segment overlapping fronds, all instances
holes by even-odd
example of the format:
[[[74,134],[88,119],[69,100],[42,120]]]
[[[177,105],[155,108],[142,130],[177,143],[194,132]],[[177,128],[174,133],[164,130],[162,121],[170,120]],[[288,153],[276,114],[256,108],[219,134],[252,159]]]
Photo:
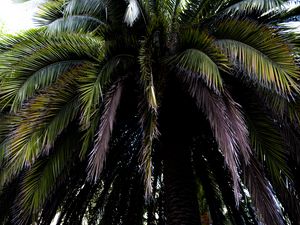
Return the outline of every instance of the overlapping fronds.
[[[231,16],[246,15],[250,14],[254,12],[259,12],[258,16],[259,15],[281,7],[284,2],[288,2],[285,0],[189,0],[184,4],[182,12],[179,14],[182,23],[201,23],[207,19],[211,20],[212,18],[217,20],[218,18],[230,15]]]
[[[88,61],[96,61],[102,57],[102,41],[89,35],[62,35],[58,37],[53,36],[45,40],[44,36],[39,33],[34,33],[35,35],[28,38],[19,43],[13,43],[15,42],[14,38],[6,39],[7,44],[13,46],[3,53],[0,58],[1,65],[0,72],[2,74],[1,85],[1,95],[0,97],[1,107],[8,105],[12,105],[12,110],[15,111],[23,104],[23,101],[29,98],[39,89],[46,87],[56,80],[58,76],[74,68],[74,66],[83,64]],[[15,70],[11,70],[12,66]]]
[[[138,224],[199,224],[198,201],[203,201],[201,213],[210,213],[214,223],[247,224],[255,225],[259,223],[282,225],[290,221],[295,223],[299,215],[299,182],[294,178],[300,169],[298,148],[299,140],[299,86],[298,40],[295,34],[288,35],[277,23],[297,14],[298,8],[286,12],[282,7],[285,0],[49,0],[42,4],[34,19],[40,27],[17,35],[2,35],[0,41],[0,223],[24,225],[28,224],[49,225],[56,215],[58,224],[67,225],[81,224],[86,221],[90,224]],[[277,12],[285,12],[280,18]],[[197,199],[197,192],[201,193],[201,197]],[[184,215],[175,214],[183,210]]]
[[[46,201],[49,196],[53,194],[53,190],[58,186],[61,181],[67,178],[69,172],[70,166],[74,157],[72,154],[74,150],[74,143],[72,139],[77,136],[74,134],[69,137],[65,137],[64,136],[65,140],[61,141],[60,146],[56,146],[49,156],[43,157],[33,164],[30,170],[26,171],[22,179],[20,187],[19,186],[20,192],[18,195],[18,209],[15,213],[17,222],[23,224],[25,220],[29,218],[32,214],[37,215]]]
[[[290,47],[286,44],[285,40],[269,28],[251,21],[246,20],[242,21],[236,20],[228,20],[220,23],[216,28],[215,34],[219,39],[215,42],[217,46],[219,46],[237,68],[242,71],[244,75],[257,84],[273,90],[284,96],[291,95],[294,91],[298,92],[299,88],[296,81],[299,77],[299,73],[294,61],[293,57],[290,52]]]
[[[63,76],[53,85],[44,92],[34,98],[24,105],[13,117],[15,117],[11,126],[11,131],[7,138],[7,149],[5,153],[6,163],[3,173],[7,175],[1,177],[1,185],[7,182],[24,167],[30,166],[40,155],[47,154],[49,150],[53,145],[56,139],[62,132],[76,117],[79,109],[78,106],[78,101],[76,81],[76,76],[79,76],[78,70],[83,69],[85,66],[81,66],[75,71],[69,72]]]
[[[104,4],[102,1],[87,1],[83,0],[77,1],[70,1],[66,2],[62,0],[60,1],[52,1],[44,3],[40,8],[35,17],[36,23],[40,26],[46,26],[48,34],[54,32],[58,33],[63,32],[79,32],[84,33],[93,31],[97,28],[104,25],[106,23],[106,19]]]
[[[205,1],[199,0],[188,0],[185,4],[184,6],[181,14],[179,14],[181,23],[185,23],[196,22],[194,21],[198,19],[198,20],[204,18],[202,17],[207,16],[208,12],[213,9],[216,10],[216,8],[211,7],[212,5],[210,4],[216,4],[216,2],[220,4],[222,2],[220,1],[213,1],[203,0]],[[200,18],[199,17],[200,14]]]
[[[63,12],[65,4],[65,1],[63,0],[59,0],[57,1],[47,1],[41,5],[40,4],[39,8],[34,17],[34,21],[37,25],[42,26],[51,24],[53,22],[58,19],[63,17]]]
[[[204,112],[210,124],[212,131],[221,150],[224,156],[225,161],[231,173],[234,185],[233,187],[237,204],[238,204],[240,198],[239,173],[240,160],[239,159],[239,147],[243,156],[243,160],[247,163],[249,159],[250,149],[248,138],[248,132],[247,127],[241,113],[240,112],[237,104],[230,98],[225,101],[225,103],[222,97],[210,92],[208,88],[202,85],[200,81],[195,78],[188,83],[190,94],[196,99],[198,107]]]
[[[168,62],[170,65],[175,67],[182,73],[201,77],[204,83],[211,89],[218,93],[223,91],[223,83],[220,71],[230,71],[229,63],[226,58],[214,45],[212,37],[205,33],[194,30],[191,30],[181,36],[181,41],[179,53],[169,59]]]
[[[260,111],[256,111],[252,109],[248,115],[249,121],[249,125],[251,141],[252,146],[261,162],[264,162],[273,181],[280,182],[278,183],[284,182],[282,175],[289,177],[291,176],[291,171],[287,164],[287,151],[285,150],[284,141],[275,124],[273,124],[273,119],[269,117]]]

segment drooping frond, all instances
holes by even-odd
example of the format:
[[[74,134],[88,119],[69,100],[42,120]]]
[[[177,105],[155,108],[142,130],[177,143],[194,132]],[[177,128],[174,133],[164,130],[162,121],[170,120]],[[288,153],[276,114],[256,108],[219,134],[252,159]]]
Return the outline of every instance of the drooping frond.
[[[55,216],[59,225],[72,225],[87,223],[91,225],[104,224],[172,224],[173,219],[179,224],[198,224],[200,215],[208,212],[214,223],[222,223],[256,225],[260,223],[282,225],[290,222],[297,224],[300,210],[299,200],[300,184],[295,178],[300,169],[298,149],[300,110],[299,104],[298,37],[277,26],[279,19],[278,12],[283,12],[282,21],[288,14],[281,7],[286,0],[45,0],[36,15],[35,22],[41,27],[16,35],[1,35],[0,43],[0,220],[3,225],[20,224],[50,225]],[[183,214],[177,212],[183,204],[189,210]],[[162,131],[162,145],[158,129]],[[297,14],[296,8],[289,16]]]
[[[106,98],[104,102],[104,110],[102,115],[96,140],[95,141],[94,147],[89,156],[89,163],[88,167],[89,179],[95,181],[99,178],[102,171],[105,163],[106,157],[109,147],[109,143],[111,135],[113,129],[113,125],[116,118],[117,109],[119,105],[121,99],[122,89],[123,88],[122,81],[117,81],[117,82],[106,95]]]
[[[145,109],[141,119],[141,122],[143,130],[143,143],[140,154],[140,161],[143,168],[143,172],[145,187],[145,198],[148,199],[151,197],[152,191],[152,172],[153,168],[152,161],[152,154],[154,145],[153,143],[155,139],[157,139],[159,134],[157,126],[157,117],[156,113],[152,112],[151,113],[151,109]]]
[[[80,123],[81,123],[83,129],[84,129],[90,126],[92,118],[95,113],[100,105],[101,100],[103,96],[102,90],[107,81],[105,78],[103,83],[102,81],[101,83],[101,76],[102,74],[99,75],[99,70],[98,68],[94,66],[92,71],[85,71],[85,75],[79,78],[78,81],[80,86],[79,91],[80,98],[81,104],[81,119]]]
[[[248,164],[250,157],[252,153],[250,144],[250,140],[248,128],[242,112],[242,107],[236,102],[233,99],[228,92],[229,91],[225,91],[224,96],[224,101],[227,109],[227,113],[229,121],[231,121],[231,126],[237,143],[239,147],[240,153],[243,157],[245,164]]]
[[[275,181],[279,183],[284,182],[282,175],[289,177],[291,176],[291,171],[287,164],[287,151],[285,150],[284,141],[282,136],[276,127],[276,124],[272,121],[273,119],[269,117],[262,111],[253,108],[248,110],[248,120],[250,132],[251,144],[255,151],[257,156],[261,162],[266,164],[266,167],[273,181]]]
[[[264,167],[266,174],[266,176],[271,183],[278,199],[283,206],[285,212],[291,220],[295,221],[296,215],[299,215],[300,205],[297,203],[298,193],[294,190],[295,186],[295,174],[293,174],[293,167],[290,167],[288,162],[290,157],[298,157],[293,153],[294,145],[298,142],[295,131],[284,121],[283,121],[281,116],[273,118],[268,114],[269,110],[274,111],[274,112],[270,114],[276,115],[276,108],[270,109],[271,105],[266,104],[264,98],[261,104],[265,104],[268,106],[265,108],[258,104],[256,98],[251,101],[247,101],[248,104],[246,108],[248,121],[248,126],[250,130],[250,135],[252,144],[256,157]],[[270,99],[269,95],[268,99]]]
[[[191,30],[181,35],[180,39],[180,46],[179,53],[169,58],[168,62],[171,67],[175,67],[179,72],[191,75],[199,76],[208,87],[218,93],[223,91],[223,82],[221,77],[220,70],[225,71],[229,71],[229,63],[226,58],[215,46],[213,42],[213,38],[208,35],[208,34],[194,30]]]
[[[67,178],[72,160],[74,157],[73,153],[75,145],[74,141],[72,139],[79,135],[73,134],[69,136],[70,137],[64,137],[64,140],[60,140],[59,146],[55,146],[53,150],[49,156],[43,157],[33,164],[31,168],[25,172],[24,176],[20,185],[20,192],[18,195],[18,209],[15,213],[15,218],[20,224],[24,224],[24,220],[28,219],[32,214],[37,216],[49,196],[53,194],[53,190],[58,186],[60,182]]]
[[[141,109],[141,124],[143,132],[143,143],[140,154],[140,160],[142,167],[144,179],[145,187],[145,196],[148,200],[152,192],[152,184],[151,180],[152,174],[152,158],[153,144],[154,140],[158,137],[157,120],[157,113],[158,107],[157,98],[154,85],[152,63],[152,56],[151,47],[146,38],[142,44],[142,46],[140,50],[139,61],[141,73],[140,83],[142,88],[143,94],[143,100],[144,102],[140,105]]]
[[[22,103],[39,89],[45,87],[50,84],[69,67],[70,69],[75,65],[82,64],[87,61],[92,61],[97,60],[102,57],[101,48],[102,44],[100,39],[87,35],[61,35],[58,37],[53,36],[45,40],[43,35],[37,34],[17,44],[12,45],[12,47],[3,54],[1,54],[0,60],[1,64],[0,73],[3,74],[1,81],[1,92],[0,101],[3,106],[13,104],[12,110],[16,110]],[[14,40],[13,38],[8,40],[13,44]],[[13,66],[14,71],[10,70]],[[18,60],[15,59],[17,55]],[[88,44],[85,44],[86,40]]]
[[[77,73],[74,71],[68,73],[63,76],[53,85],[47,89],[47,91],[37,96],[31,100],[15,115],[14,114],[10,132],[7,139],[6,151],[5,153],[6,163],[0,180],[1,185],[10,181],[14,175],[18,174],[22,168],[30,166],[40,155],[47,154],[49,150],[53,145],[56,139],[62,132],[76,117],[79,109],[77,106],[78,99],[76,93],[76,76],[79,76],[78,70],[82,69],[85,67],[81,66],[80,69],[77,67]]]
[[[263,170],[259,163],[256,160],[254,156],[252,156],[249,165],[245,169],[245,179],[246,185],[250,192],[252,200],[256,208],[261,220],[266,224],[271,224],[282,225],[284,224],[283,220],[283,216],[278,202],[275,198],[272,188],[270,184],[262,172]]]
[[[207,118],[217,142],[224,156],[226,164],[228,167],[231,173],[234,185],[233,187],[235,194],[237,205],[240,199],[239,174],[239,147],[245,160],[248,161],[250,148],[247,140],[248,136],[248,132],[242,116],[237,107],[236,103],[228,101],[225,103],[221,96],[216,95],[213,93],[198,80],[194,78],[194,82],[188,82],[190,94],[196,99],[198,107],[203,111]],[[225,105],[229,103],[229,107]]]
[[[291,95],[294,91],[298,92],[299,88],[296,81],[299,77],[299,73],[289,47],[281,37],[269,28],[251,21],[246,20],[242,21],[234,20],[228,20],[221,23],[216,27],[215,36],[222,39],[215,40],[216,45],[220,47],[225,54],[228,55],[229,59],[238,69],[242,71],[244,75],[257,84],[270,89],[274,89],[283,96]]]

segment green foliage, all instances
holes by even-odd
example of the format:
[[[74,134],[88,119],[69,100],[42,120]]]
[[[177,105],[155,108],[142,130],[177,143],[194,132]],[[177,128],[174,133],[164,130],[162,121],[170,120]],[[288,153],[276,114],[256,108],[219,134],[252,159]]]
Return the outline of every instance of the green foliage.
[[[172,158],[172,149],[166,149],[170,135],[176,134],[176,142],[183,148],[182,153],[191,155],[188,159],[180,161],[180,168],[192,168],[192,181],[198,184],[193,196],[197,197],[203,213],[209,211],[214,223],[225,224],[297,224],[299,216],[299,183],[295,178],[300,167],[297,145],[299,137],[299,67],[298,63],[299,37],[282,31],[276,23],[298,14],[298,7],[288,12],[282,7],[283,0],[121,0],[50,0],[41,5],[34,19],[40,27],[15,35],[3,35],[0,40],[0,224],[30,224],[49,225],[57,214],[59,224],[81,224],[85,219],[90,224],[139,224],[165,224],[166,220],[172,221],[169,205],[173,197],[177,202],[186,201],[180,194],[166,192],[167,160],[176,166],[176,160]],[[180,176],[170,180],[181,180]],[[181,225],[190,221],[179,221]]]

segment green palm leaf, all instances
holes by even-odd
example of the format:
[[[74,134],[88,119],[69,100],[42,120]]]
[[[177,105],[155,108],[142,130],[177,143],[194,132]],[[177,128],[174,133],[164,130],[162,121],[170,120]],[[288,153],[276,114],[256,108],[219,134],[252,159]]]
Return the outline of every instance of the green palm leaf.
[[[236,13],[240,14],[247,13],[251,13],[252,11],[256,11],[267,12],[278,7],[281,7],[284,2],[288,2],[285,0],[234,0],[229,3],[224,10],[226,12]]]
[[[79,75],[77,74],[68,73],[47,90],[47,93],[41,94],[27,103],[28,104],[17,113],[19,117],[13,116],[22,120],[16,119],[12,125],[12,135],[9,136],[7,142],[7,148],[10,150],[6,152],[7,163],[3,172],[4,176],[0,178],[1,185],[7,182],[9,182],[12,177],[20,172],[22,168],[32,164],[40,154],[46,154],[53,145],[55,140],[61,133],[75,118],[78,112],[79,108],[76,108],[77,102],[75,77]],[[60,92],[54,91],[58,88],[60,88]]]
[[[59,0],[57,1],[48,1],[40,5],[38,10],[35,14],[34,17],[34,21],[37,25],[42,26],[51,24],[54,21],[62,17],[63,17],[63,13],[64,5],[65,5],[63,0]]]
[[[87,61],[86,55],[91,60],[97,60],[103,55],[100,49],[102,45],[100,40],[95,39],[91,36],[81,35],[64,35],[57,37],[52,36],[49,40],[44,41],[42,35],[41,37],[38,32],[35,36],[19,44],[15,44],[12,48],[1,55],[0,60],[2,66],[0,69],[0,73],[4,76],[1,84],[2,88],[2,96],[0,96],[0,101],[3,106],[8,105],[13,103],[13,108],[14,110],[20,106],[16,105],[29,97],[39,88],[47,87],[44,85],[48,85],[67,68],[66,64],[70,67],[75,64],[81,64]],[[36,82],[33,86],[33,81],[41,81],[38,86]],[[88,38],[89,40],[89,44],[83,44]],[[9,70],[12,66],[16,69],[13,71]],[[18,55],[18,60],[15,60],[14,56]],[[69,46],[78,46],[76,49]],[[84,61],[80,59],[84,57]],[[95,46],[97,49],[95,52]],[[94,49],[92,53],[91,49]],[[14,40],[9,41],[13,42]]]
[[[60,18],[47,25],[47,32],[52,33],[69,32],[84,33],[93,31],[100,27],[105,25],[101,20],[91,16],[83,15],[72,15],[66,18]]]
[[[26,220],[33,214],[37,215],[49,196],[53,194],[53,190],[58,186],[57,180],[62,180],[66,179],[69,172],[69,167],[72,160],[72,151],[74,146],[74,142],[72,140],[76,135],[73,134],[72,137],[68,137],[59,145],[61,146],[56,146],[49,156],[42,158],[35,163],[33,165],[30,170],[26,171],[22,180],[20,187],[19,200],[18,205],[19,203],[20,211],[17,217],[20,223],[23,223],[20,221]]]
[[[296,81],[299,76],[298,70],[295,66],[293,56],[288,53],[290,48],[279,35],[273,35],[273,32],[268,28],[246,20],[244,21],[230,20],[220,23],[216,30],[216,36],[222,36],[222,39],[216,40],[216,45],[220,47],[225,54],[228,55],[230,61],[243,72],[242,73],[257,84],[270,89],[274,89],[279,93],[284,96],[290,95],[294,91],[300,91]],[[284,52],[287,54],[282,54]]]
[[[172,61],[170,64],[177,64],[178,69],[185,73],[195,74],[202,78],[208,87],[216,91],[217,92],[222,92],[223,87],[222,80],[218,66],[204,53],[196,49],[189,49],[184,51],[184,52],[180,54],[174,59]]]
[[[57,224],[68,225],[87,223],[92,224],[120,224],[124,225],[141,224],[199,224],[199,201],[203,201],[201,213],[211,216],[213,223],[247,224],[252,225],[261,223],[280,225],[299,222],[299,183],[295,178],[299,170],[299,156],[297,149],[299,134],[299,87],[298,42],[296,34],[288,34],[289,30],[278,28],[279,12],[284,12],[282,19],[288,16],[282,7],[285,0],[46,0],[36,15],[35,20],[40,27],[17,35],[1,35],[0,44],[0,223],[4,225],[18,224],[23,225],[30,224],[49,225],[57,214]],[[201,197],[197,198],[197,186],[201,191]],[[296,9],[288,15],[295,15]]]
[[[213,38],[207,34],[203,32],[199,32],[195,30],[191,30],[181,35],[180,39],[181,43],[181,49],[179,49],[179,53],[173,56],[168,59],[169,66],[175,66],[179,73],[183,73],[201,77],[204,83],[211,89],[217,92],[223,92],[223,83],[220,71],[229,71],[230,67],[229,63],[224,55],[215,47]],[[183,76],[187,78],[189,76]]]

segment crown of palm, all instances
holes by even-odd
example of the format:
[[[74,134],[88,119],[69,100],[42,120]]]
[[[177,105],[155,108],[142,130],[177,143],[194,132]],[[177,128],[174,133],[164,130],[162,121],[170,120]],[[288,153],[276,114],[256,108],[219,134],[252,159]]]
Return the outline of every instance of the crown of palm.
[[[298,213],[297,193],[293,180],[294,171],[287,163],[288,158],[298,165],[299,161],[294,159],[295,152],[292,143],[287,150],[285,142],[297,143],[297,101],[299,72],[295,62],[293,39],[277,28],[264,22],[282,20],[284,16],[269,11],[275,8],[279,10],[283,1],[231,0],[150,1],[134,0],[125,1],[73,0],[68,1],[54,0],[43,4],[35,20],[41,27],[16,36],[2,37],[0,48],[0,105],[2,110],[0,120],[1,159],[0,184],[2,188],[2,202],[4,193],[17,191],[7,189],[17,182],[19,193],[19,203],[14,205],[14,219],[21,224],[33,220],[46,224],[61,206],[64,223],[71,223],[85,213],[77,203],[70,203],[74,209],[73,216],[66,213],[71,196],[86,202],[84,209],[88,208],[86,216],[92,218],[101,217],[102,223],[110,224],[117,223],[100,212],[103,207],[109,212],[115,207],[123,207],[122,202],[115,206],[118,193],[122,193],[123,201],[131,201],[135,204],[143,205],[143,199],[134,196],[133,192],[123,193],[127,189],[142,193],[143,186],[147,200],[157,192],[161,176],[159,153],[161,114],[168,105],[165,94],[175,78],[182,86],[198,108],[199,117],[205,118],[209,125],[206,135],[214,149],[214,153],[204,152],[193,159],[203,163],[212,160],[203,168],[213,175],[206,177],[214,188],[216,196],[224,194],[218,187],[220,183],[212,177],[221,172],[219,168],[213,168],[212,154],[219,155],[225,162],[233,188],[236,204],[245,197],[244,188],[249,188],[252,201],[265,222],[283,223],[282,213],[273,193],[275,189],[291,218]],[[135,214],[136,224],[140,223],[143,213],[142,209]],[[292,128],[296,129],[289,135],[282,135]],[[120,177],[126,172],[130,175],[125,180]],[[144,186],[138,183],[141,176],[144,180]],[[196,143],[196,148],[201,145],[202,141]],[[98,205],[101,199],[106,204]],[[126,213],[131,216],[129,206]],[[293,209],[289,204],[297,205]]]

